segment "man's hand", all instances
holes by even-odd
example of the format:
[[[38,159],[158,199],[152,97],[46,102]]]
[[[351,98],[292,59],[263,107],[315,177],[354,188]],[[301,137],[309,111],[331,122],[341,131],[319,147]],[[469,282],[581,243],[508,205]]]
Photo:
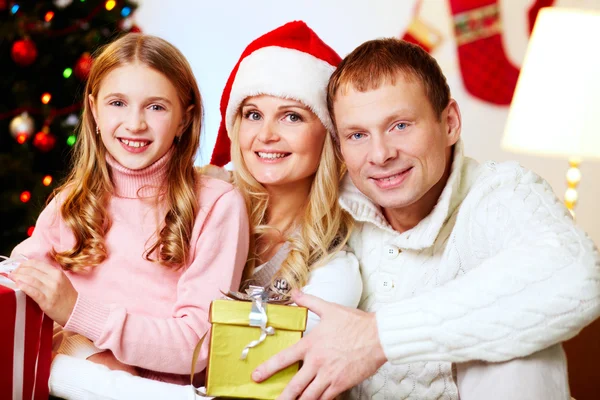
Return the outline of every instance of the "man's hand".
[[[46,315],[62,326],[66,324],[73,310],[79,295],[63,271],[44,262],[33,260],[27,260],[20,264],[9,276],[23,292],[34,300]]]
[[[134,366],[130,366],[119,361],[110,350],[107,350],[93,355],[87,358],[87,360],[95,363],[104,365],[110,369],[115,370],[124,371],[130,374],[136,376],[140,376],[137,370]]]
[[[261,365],[253,372],[252,377],[257,382],[264,381],[278,371],[303,359],[303,366],[280,395],[279,399],[332,399],[342,392],[358,384],[372,375],[387,361],[382,347],[380,343],[374,314],[333,304],[318,298],[296,291],[291,295],[297,305],[306,307],[321,317],[321,321],[311,332],[298,343],[276,355]]]

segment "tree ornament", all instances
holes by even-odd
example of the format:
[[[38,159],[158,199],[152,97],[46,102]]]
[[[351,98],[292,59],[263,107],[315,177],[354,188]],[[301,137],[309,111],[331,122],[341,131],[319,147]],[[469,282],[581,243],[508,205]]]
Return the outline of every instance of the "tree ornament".
[[[26,203],[30,201],[31,197],[31,193],[28,191],[24,191],[20,194],[20,198],[21,202]]]
[[[36,60],[37,56],[37,49],[34,42],[30,38],[25,38],[14,42],[11,51],[11,56],[15,63],[21,66],[29,66]]]
[[[54,0],[53,3],[56,7],[60,9],[64,8],[68,6],[72,3],[73,0]]]
[[[81,56],[77,61],[74,70],[75,75],[81,80],[86,80],[90,72],[93,61],[93,59],[89,52],[84,52]]]
[[[64,121],[64,125],[69,127],[73,127],[77,125],[79,122],[79,118],[77,114],[70,114]]]
[[[120,29],[124,30],[125,31],[130,31],[134,24],[133,18],[129,17],[131,18],[126,18],[122,20],[119,24]]]
[[[44,127],[41,131],[36,134],[33,141],[33,145],[41,151],[46,152],[50,151],[54,146],[56,142],[56,137],[50,133],[48,127]]]
[[[25,112],[13,118],[9,125],[9,129],[12,137],[16,139],[21,136],[20,140],[24,142],[30,137],[34,130],[34,121],[29,114]]]

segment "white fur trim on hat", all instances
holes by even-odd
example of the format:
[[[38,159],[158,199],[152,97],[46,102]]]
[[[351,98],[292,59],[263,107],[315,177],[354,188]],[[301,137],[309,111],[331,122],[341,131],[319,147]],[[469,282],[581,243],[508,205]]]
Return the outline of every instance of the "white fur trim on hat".
[[[314,112],[329,132],[333,132],[333,124],[327,109],[326,96],[326,89],[330,76],[336,68],[324,61],[307,53],[293,49],[274,46],[260,48],[249,55],[241,62],[232,86],[229,102],[226,111],[226,124],[228,135],[231,135],[232,128],[236,114],[242,102],[248,97],[264,94],[300,101]]]

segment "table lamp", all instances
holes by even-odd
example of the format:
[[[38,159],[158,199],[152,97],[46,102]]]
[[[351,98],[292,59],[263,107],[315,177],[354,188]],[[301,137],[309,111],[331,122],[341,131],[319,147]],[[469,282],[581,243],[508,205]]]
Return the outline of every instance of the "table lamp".
[[[581,177],[579,166],[582,159],[600,158],[600,12],[553,7],[541,9],[534,27],[512,101],[502,141],[502,148],[508,151],[568,159],[567,182],[568,186],[565,196],[565,204],[573,215],[578,196],[576,189]]]

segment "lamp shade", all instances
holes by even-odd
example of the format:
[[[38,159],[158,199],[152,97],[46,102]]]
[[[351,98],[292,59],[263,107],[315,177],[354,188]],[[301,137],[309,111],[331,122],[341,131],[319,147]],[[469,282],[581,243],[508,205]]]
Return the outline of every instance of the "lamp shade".
[[[600,158],[600,13],[554,7],[541,9],[531,37],[511,105],[501,147],[509,151],[560,157]]]

